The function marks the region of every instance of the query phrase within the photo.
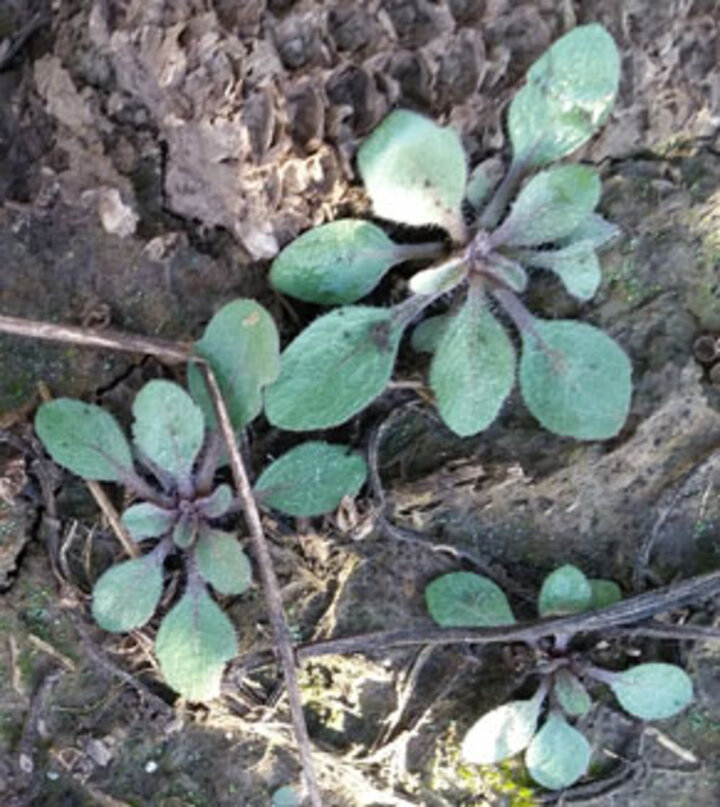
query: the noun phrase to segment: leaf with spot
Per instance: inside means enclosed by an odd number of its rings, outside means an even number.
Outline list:
[[[589,166],[574,164],[555,167],[542,172],[533,177],[521,190],[507,217],[492,236],[493,243],[498,246],[512,247],[535,246],[551,242],[569,235],[592,213],[600,198],[601,186],[597,173]]]
[[[426,117],[406,110],[397,110],[389,114],[364,142],[358,152],[358,168],[373,205],[376,215],[390,220],[418,226],[435,224],[446,229],[458,241],[465,230],[461,208],[467,182],[467,168],[466,157],[458,134],[453,129],[441,127]]]
[[[155,649],[163,676],[168,685],[190,701],[207,701],[220,695],[221,678],[226,664],[237,654],[237,642],[235,632],[231,622],[202,586],[195,585],[187,591],[162,621],[156,638]]]
[[[218,593],[226,595],[239,595],[248,589],[252,581],[252,571],[250,563],[237,539],[237,535],[213,529],[205,529],[201,533],[196,546],[196,554],[198,570],[205,581],[211,585]]]
[[[150,620],[158,605],[162,592],[163,582],[162,563],[164,554],[151,554],[122,562],[108,569],[99,579],[93,588],[92,613],[96,621],[103,629],[113,632],[126,632],[140,627]]]
[[[542,584],[538,600],[538,610],[541,617],[556,615],[564,615],[584,612],[590,607],[592,591],[589,581],[583,573],[574,566],[567,564],[554,571],[546,577]]]
[[[607,439],[616,435],[623,426],[629,410],[632,391],[631,377],[632,369],[626,354],[611,338],[598,329],[586,324],[563,320],[553,321],[534,320],[531,327],[522,331],[523,346],[519,376],[522,396],[529,409],[543,426],[557,434],[584,440]]]
[[[390,379],[404,325],[395,322],[392,310],[360,306],[348,306],[331,312],[316,320],[283,351],[280,377],[265,392],[266,416],[273,425],[292,431],[301,431],[333,427],[345,422],[382,393]]]
[[[283,512],[295,516],[315,516],[335,510],[344,496],[356,496],[366,479],[368,466],[360,454],[349,451],[347,447],[319,441],[311,441],[300,445],[290,450],[266,468],[256,483],[255,492],[262,501]]]
[[[133,404],[133,439],[140,452],[156,465],[176,478],[189,479],[193,466],[203,444],[205,429],[205,424],[202,411],[182,388],[171,382],[162,379],[148,382],[137,395]]]
[[[455,572],[441,576],[428,585],[425,590],[425,598],[428,609],[435,622],[444,627],[486,627],[513,624],[515,620],[506,596],[502,590],[492,581],[486,577],[469,572]]]
[[[207,360],[214,373],[228,409],[233,427],[237,430],[248,425],[262,410],[262,389],[277,378],[279,370],[279,339],[273,319],[265,309],[253,300],[239,299],[224,306],[210,321],[201,340],[195,343],[195,354]],[[188,368],[188,385],[193,398],[201,406],[208,426],[215,426],[216,420],[212,399],[199,369],[192,362]]]
[[[505,330],[490,312],[482,299],[471,296],[459,312],[450,322],[436,348],[430,371],[430,384],[436,396],[440,415],[452,431],[461,436],[473,435],[490,425],[497,416],[515,381],[515,351]]]
[[[613,38],[601,25],[592,24],[577,27],[554,43],[529,69],[525,86],[515,95],[511,103],[508,118],[508,126],[515,162],[526,162],[533,166],[544,165],[569,154],[589,140],[607,120],[616,97],[620,78],[620,57]]]
[[[41,441],[54,461],[84,478],[103,481],[121,481],[123,477],[133,473],[133,464],[130,446],[117,421],[100,407],[72,399],[60,398],[40,406],[35,418],[35,429]]]
[[[533,739],[525,755],[525,761],[528,771],[533,779],[547,789],[558,790],[571,786],[586,773],[590,762],[591,749],[587,740],[578,730],[571,726],[559,712],[553,711]]]
[[[169,532],[172,528],[176,519],[176,514],[150,503],[140,503],[129,507],[123,512],[121,520],[131,536],[136,542],[151,538],[158,538]]]
[[[632,668],[622,673],[612,674],[610,685],[618,700],[625,710],[636,717],[646,720],[664,719],[674,716],[688,705],[694,696],[691,679],[679,666],[665,663],[647,663]]]

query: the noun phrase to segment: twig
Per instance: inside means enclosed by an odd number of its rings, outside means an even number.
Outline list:
[[[34,750],[39,730],[39,722],[45,710],[50,695],[64,673],[62,669],[53,664],[38,685],[32,695],[30,705],[19,744],[17,763],[20,780],[32,780],[35,766],[34,757]]]
[[[2,72],[10,66],[15,57],[34,34],[38,30],[51,21],[51,16],[37,11],[18,31],[10,40],[9,44],[0,51],[0,72]]]
[[[395,647],[408,647],[418,645],[522,643],[535,644],[542,638],[559,633],[571,633],[596,632],[650,618],[657,613],[665,612],[690,601],[709,598],[720,594],[720,570],[630,598],[603,609],[563,617],[520,623],[507,627],[477,628],[445,628],[429,627],[381,631],[303,644],[296,647],[295,655],[299,662],[319,656],[380,651]],[[246,671],[272,663],[273,658],[271,652],[260,652],[237,659],[230,669]],[[639,636],[643,630],[642,624],[633,629]],[[703,631],[703,639],[717,638]],[[650,631],[657,631],[656,626],[650,626]]]
[[[669,639],[684,641],[720,641],[720,628],[700,625],[668,625],[652,621],[633,627],[625,627],[615,628],[617,632],[631,636],[636,635],[648,638]]]
[[[313,807],[323,807],[313,761],[310,740],[304,716],[298,683],[291,635],[285,617],[279,586],[264,533],[259,512],[245,467],[238,448],[229,414],[216,379],[209,365],[199,360],[197,364],[202,372],[212,396],[219,427],[223,435],[235,484],[253,544],[261,576],[277,651],[283,672],[288,694],[289,705],[310,802]]]

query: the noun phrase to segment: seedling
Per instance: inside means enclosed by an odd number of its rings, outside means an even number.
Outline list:
[[[218,695],[224,666],[236,653],[237,641],[234,626],[210,594],[240,596],[251,584],[251,565],[239,542],[239,532],[218,529],[218,520],[230,523],[239,508],[231,486],[215,482],[223,456],[212,400],[199,369],[189,366],[190,395],[174,382],[152,380],[140,390],[133,403],[132,443],[128,441],[115,418],[98,406],[71,399],[58,399],[42,405],[36,414],[35,429],[54,461],[86,479],[117,482],[142,501],[130,505],[121,516],[129,536],[140,544],[155,544],[148,552],[113,566],[100,577],[93,589],[92,614],[100,626],[111,632],[128,632],[149,623],[161,601],[165,582],[165,560],[173,553],[181,559],[185,580],[183,592],[160,623],[154,646],[164,678],[171,687],[190,700],[206,700]],[[238,300],[222,308],[209,324],[195,350],[214,370],[235,429],[242,429],[261,412],[261,388],[277,376],[279,350],[275,325],[266,311],[252,300]],[[313,440],[291,450],[264,469],[256,484],[256,495],[270,506],[292,515],[312,516],[335,509],[344,495],[355,495],[365,481],[366,467],[363,458],[344,447]]]
[[[419,272],[408,282],[412,297],[392,308],[351,305],[372,291],[391,267],[411,258],[441,255],[439,244],[396,244],[380,227],[369,221],[351,219],[332,222],[307,232],[284,249],[274,262],[269,277],[279,291],[312,303],[343,306],[312,322],[283,352],[280,378],[266,390],[266,414],[273,424],[291,431],[324,428],[344,423],[383,392],[390,379],[402,335],[409,324],[441,297],[453,297],[452,311],[422,322],[412,335],[415,348],[433,353],[429,377],[441,417],[457,435],[474,435],[492,423],[515,384],[516,348],[493,310],[499,306],[518,329],[522,345],[518,374],[524,403],[543,426],[556,433],[582,439],[606,439],[618,433],[627,417],[631,394],[631,368],[627,356],[613,340],[595,327],[570,320],[545,321],[530,314],[518,297],[529,282],[525,266],[554,271],[569,294],[584,302],[592,298],[602,280],[596,251],[614,237],[618,230],[594,212],[600,196],[600,179],[587,165],[567,164],[544,168],[583,145],[606,122],[618,89],[620,60],[613,38],[601,25],[580,26],[556,42],[529,70],[526,84],[512,100],[507,123],[514,156],[501,184],[494,182],[491,162],[481,163],[471,176],[458,134],[408,110],[393,111],[359,148],[358,167],[377,216],[407,225],[444,227],[453,242],[452,253],[434,267]],[[463,215],[464,199],[475,209],[471,224]],[[506,208],[529,173],[544,167],[520,188],[508,215]]]
[[[692,699],[692,682],[680,667],[664,663],[644,663],[619,673],[595,667],[582,654],[569,649],[571,634],[558,633],[550,650],[538,650],[537,672],[540,681],[537,691],[530,699],[509,702],[483,715],[465,736],[462,746],[462,758],[470,764],[493,764],[524,751],[526,767],[532,778],[546,789],[557,790],[569,787],[587,773],[592,750],[586,738],[570,721],[588,714],[592,707],[591,697],[583,682],[589,680],[609,685],[622,707],[633,716],[646,720],[669,718],[682,710]],[[485,627],[513,624],[515,620],[506,596],[493,581],[468,571],[443,575],[428,586],[425,593],[429,612],[438,624],[449,627]],[[543,582],[538,600],[538,610],[541,617],[568,615],[608,606],[622,598],[619,587],[613,581],[588,579],[577,567],[566,565],[552,572]]]

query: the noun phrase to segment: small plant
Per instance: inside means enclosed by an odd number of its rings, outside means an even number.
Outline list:
[[[251,585],[251,565],[238,540],[240,534],[219,529],[216,522],[230,519],[239,507],[230,485],[214,482],[224,458],[211,397],[196,366],[189,366],[189,381],[195,400],[177,384],[162,379],[148,382],[133,402],[132,445],[113,416],[97,406],[70,399],[58,399],[42,405],[36,414],[35,429],[54,461],[86,479],[118,482],[142,501],[125,509],[121,520],[132,539],[141,544],[156,542],[149,552],[113,566],[100,577],[93,589],[92,614],[100,626],[111,632],[125,632],[144,626],[153,616],[163,596],[165,560],[173,553],[181,558],[186,582],[182,594],[161,621],[154,645],[163,676],[170,686],[190,700],[205,700],[218,695],[224,664],[236,655],[237,641],[233,625],[209,593],[237,597]],[[260,413],[262,387],[277,376],[278,341],[274,323],[265,310],[252,300],[238,300],[222,308],[209,324],[195,351],[211,365],[228,407],[233,426],[239,431]],[[269,505],[287,514],[310,516],[334,510],[344,495],[355,495],[365,481],[366,467],[363,458],[341,446],[315,441],[299,445],[268,466],[257,480],[256,494]]]
[[[692,683],[682,668],[666,663],[644,663],[619,673],[595,667],[580,653],[568,650],[572,634],[556,633],[550,650],[540,650],[536,672],[540,679],[539,687],[531,699],[511,701],[483,715],[472,727],[462,743],[461,756],[470,764],[492,764],[525,751],[525,763],[531,777],[545,788],[556,790],[571,786],[587,772],[591,755],[590,745],[584,735],[568,721],[586,715],[593,704],[582,679],[589,679],[609,685],[622,707],[636,717],[646,720],[669,718],[682,710],[692,699]],[[425,589],[426,602],[431,615],[438,624],[449,627],[487,627],[513,624],[515,620],[505,594],[490,579],[468,572],[456,572],[437,578]],[[538,610],[541,617],[568,615],[608,606],[622,598],[619,587],[613,581],[588,579],[577,567],[566,565],[551,573],[543,582],[538,599]],[[538,728],[544,706],[546,710],[542,725]]]
[[[402,336],[407,326],[440,297],[452,294],[458,303],[450,313],[430,318],[414,330],[413,345],[434,354],[429,379],[443,420],[457,435],[474,435],[492,423],[515,384],[516,348],[492,309],[498,304],[518,329],[522,343],[518,380],[526,405],[543,426],[558,434],[583,439],[604,439],[616,435],[627,417],[631,394],[631,368],[627,356],[614,341],[597,328],[570,320],[548,321],[534,317],[517,298],[527,287],[527,266],[554,271],[570,294],[583,302],[592,298],[601,280],[597,252],[618,230],[594,212],[600,196],[600,179],[589,165],[565,164],[542,170],[524,184],[506,217],[506,208],[527,175],[570,154],[589,139],[607,119],[617,92],[620,62],[615,43],[605,28],[595,24],[579,27],[560,39],[529,69],[526,84],[512,100],[507,123],[514,156],[504,180],[497,186],[488,163],[481,163],[469,178],[466,158],[458,134],[410,111],[393,111],[359,148],[358,167],[377,216],[407,225],[443,227],[453,240],[453,251],[439,265],[419,272],[408,282],[412,297],[393,308],[350,305],[370,293],[392,266],[415,257],[440,257],[442,244],[395,244],[377,224],[354,219],[332,222],[305,233],[282,251],[272,265],[270,280],[281,292],[312,303],[343,306],[311,323],[283,352],[280,377],[266,390],[266,414],[273,424],[293,431],[341,425],[382,393],[389,381]],[[463,217],[464,199],[476,210],[471,224]]]

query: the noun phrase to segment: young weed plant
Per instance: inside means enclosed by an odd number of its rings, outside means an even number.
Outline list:
[[[608,685],[624,709],[632,715],[646,721],[672,717],[689,704],[693,695],[691,680],[680,667],[665,663],[643,663],[620,673],[595,667],[582,654],[569,649],[571,634],[556,634],[550,651],[541,651],[536,671],[541,682],[531,699],[509,702],[485,714],[474,724],[465,737],[461,748],[463,760],[472,764],[493,764],[525,751],[525,764],[533,780],[551,791],[571,786],[587,773],[592,750],[586,738],[570,721],[588,714],[593,703],[582,679],[588,679]],[[445,574],[432,582],[425,590],[426,602],[431,615],[439,625],[447,627],[485,627],[514,624],[515,619],[505,594],[496,584],[487,578],[470,572]],[[568,615],[608,606],[622,598],[620,588],[612,581],[588,578],[573,565],[565,565],[552,572],[543,582],[538,599],[539,617]],[[544,706],[544,720],[538,729]]]
[[[613,39],[602,26],[594,24],[578,27],[557,41],[529,70],[525,86],[513,97],[507,123],[514,157],[500,185],[493,181],[492,161],[481,164],[469,178],[466,156],[457,133],[411,111],[391,112],[358,150],[358,167],[377,217],[407,225],[444,227],[453,241],[453,253],[434,267],[419,272],[408,282],[412,297],[392,308],[352,305],[373,290],[390,268],[408,259],[440,255],[439,244],[397,244],[374,222],[353,219],[339,220],[304,233],[281,252],[272,265],[270,279],[280,292],[311,303],[343,306],[313,321],[284,351],[279,379],[266,390],[266,415],[275,426],[290,430],[320,429],[344,423],[382,393],[390,379],[403,332],[428,306],[451,291],[459,303],[452,312],[426,320],[414,331],[414,347],[434,353],[429,378],[442,419],[459,436],[475,435],[492,423],[515,384],[516,362],[515,345],[491,309],[498,304],[518,329],[522,344],[518,373],[521,392],[528,409],[547,430],[579,439],[606,439],[618,433],[627,417],[631,394],[631,366],[625,353],[610,337],[590,325],[568,320],[543,320],[532,315],[518,298],[528,283],[525,266],[554,271],[570,295],[583,302],[592,298],[602,280],[596,250],[608,242],[618,230],[594,212],[600,196],[600,180],[593,168],[578,163],[550,166],[589,140],[607,120],[618,90],[620,59]],[[472,225],[462,216],[464,199],[477,211]]]
[[[132,443],[128,440],[114,417],[100,407],[77,400],[61,398],[41,405],[34,420],[37,433],[54,461],[86,479],[119,483],[138,500],[122,513],[122,522],[132,539],[142,545],[155,543],[148,552],[110,567],[94,584],[91,613],[103,629],[121,633],[142,627],[151,620],[162,599],[165,582],[165,562],[172,553],[180,557],[185,578],[183,592],[161,620],[154,647],[165,681],[189,700],[207,700],[219,694],[224,665],[237,654],[235,628],[210,593],[232,597],[245,593],[251,584],[251,565],[239,542],[239,532],[219,529],[217,521],[230,522],[239,507],[231,486],[215,481],[225,457],[211,398],[199,370],[192,364],[187,371],[194,399],[178,385],[166,380],[152,380],[139,391],[133,403]],[[278,335],[270,315],[252,300],[236,300],[217,312],[195,349],[213,368],[236,431],[244,428],[261,412],[261,388],[277,376],[279,361]],[[365,459],[344,447],[314,440],[297,446],[266,467],[256,482],[255,493],[261,501],[289,515],[312,516],[334,510],[344,495],[355,496],[366,479]]]

